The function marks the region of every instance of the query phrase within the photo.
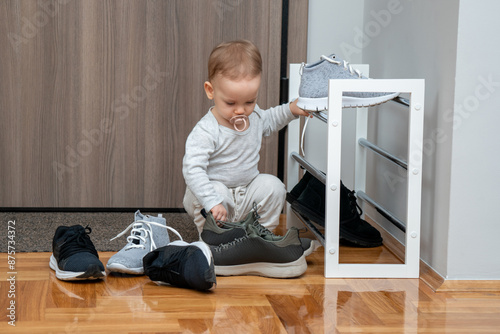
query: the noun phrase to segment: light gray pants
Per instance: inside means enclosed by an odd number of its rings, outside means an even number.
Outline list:
[[[279,218],[285,202],[286,190],[285,186],[277,177],[267,174],[259,174],[249,185],[233,188],[229,188],[217,181],[213,181],[214,189],[224,197],[222,204],[228,212],[228,221],[235,222],[243,220],[253,208],[253,203],[257,203],[258,213],[260,216],[259,222],[265,227],[272,231],[279,225]],[[189,188],[187,187],[183,201],[184,208],[193,219],[199,233],[201,234],[205,220],[200,212],[203,208]]]

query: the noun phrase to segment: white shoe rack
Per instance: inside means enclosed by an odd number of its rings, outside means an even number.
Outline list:
[[[302,225],[300,221],[313,232],[324,247],[325,265],[324,277],[329,278],[349,277],[356,278],[417,278],[419,274],[420,248],[420,233],[423,131],[424,107],[424,79],[372,79],[368,80],[350,79],[331,79],[329,83],[329,94],[328,111],[321,113],[314,113],[316,117],[324,121],[328,127],[327,150],[327,166],[326,175],[320,171],[298,154],[300,137],[300,122],[296,120],[290,123],[288,129],[288,146],[287,187],[289,192],[298,182],[300,165],[326,185],[325,234],[320,233],[311,222],[292,210],[287,202],[287,227]],[[356,139],[357,143],[355,156],[354,189],[359,200],[374,207],[404,233],[404,264],[361,264],[339,263],[339,230],[342,121],[342,92],[397,92],[410,94],[408,99],[398,98],[388,102],[401,104],[409,112],[408,133],[408,160],[398,158],[367,140],[369,108],[352,109],[356,114]],[[366,192],[367,155],[370,151],[382,156],[406,171],[407,191],[406,220],[401,221],[369,196]],[[289,94],[291,98],[297,97],[300,80],[299,72],[300,64],[291,64],[290,69]]]

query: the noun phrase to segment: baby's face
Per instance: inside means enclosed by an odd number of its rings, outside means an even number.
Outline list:
[[[260,75],[252,78],[248,77],[241,78],[234,80],[222,76],[218,76],[211,82],[205,82],[205,90],[209,99],[213,99],[215,106],[212,110],[216,118],[221,125],[231,128],[234,128],[230,121],[231,117],[243,115],[248,116],[253,112],[255,107],[261,80]]]

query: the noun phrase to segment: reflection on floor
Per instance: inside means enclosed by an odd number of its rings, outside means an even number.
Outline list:
[[[295,279],[272,279],[260,277],[217,277],[217,288],[210,292],[201,292],[173,287],[157,285],[144,276],[122,276],[108,275],[103,281],[74,283],[59,281],[49,267],[50,253],[19,253],[15,255],[15,274],[10,274],[6,252],[0,255],[0,333],[240,333],[348,333],[353,332],[376,333],[498,333],[500,326],[500,292],[472,292],[435,293],[421,279],[324,279],[323,274],[323,246],[308,257],[308,270],[303,276]],[[372,249],[342,248],[341,253],[344,260],[357,261],[390,261],[393,254],[383,247]],[[99,253],[104,264],[113,253]],[[8,324],[13,313],[15,318],[15,328]],[[14,286],[6,279],[15,276]],[[13,299],[15,308],[8,309]],[[9,291],[14,292],[15,297],[9,297]]]

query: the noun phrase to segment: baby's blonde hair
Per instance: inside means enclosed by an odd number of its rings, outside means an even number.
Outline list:
[[[262,70],[262,60],[260,52],[256,46],[251,42],[247,40],[238,40],[219,44],[213,49],[210,55],[208,63],[208,71],[209,81],[212,81],[218,74],[233,80],[244,77],[255,77],[261,74]]]

